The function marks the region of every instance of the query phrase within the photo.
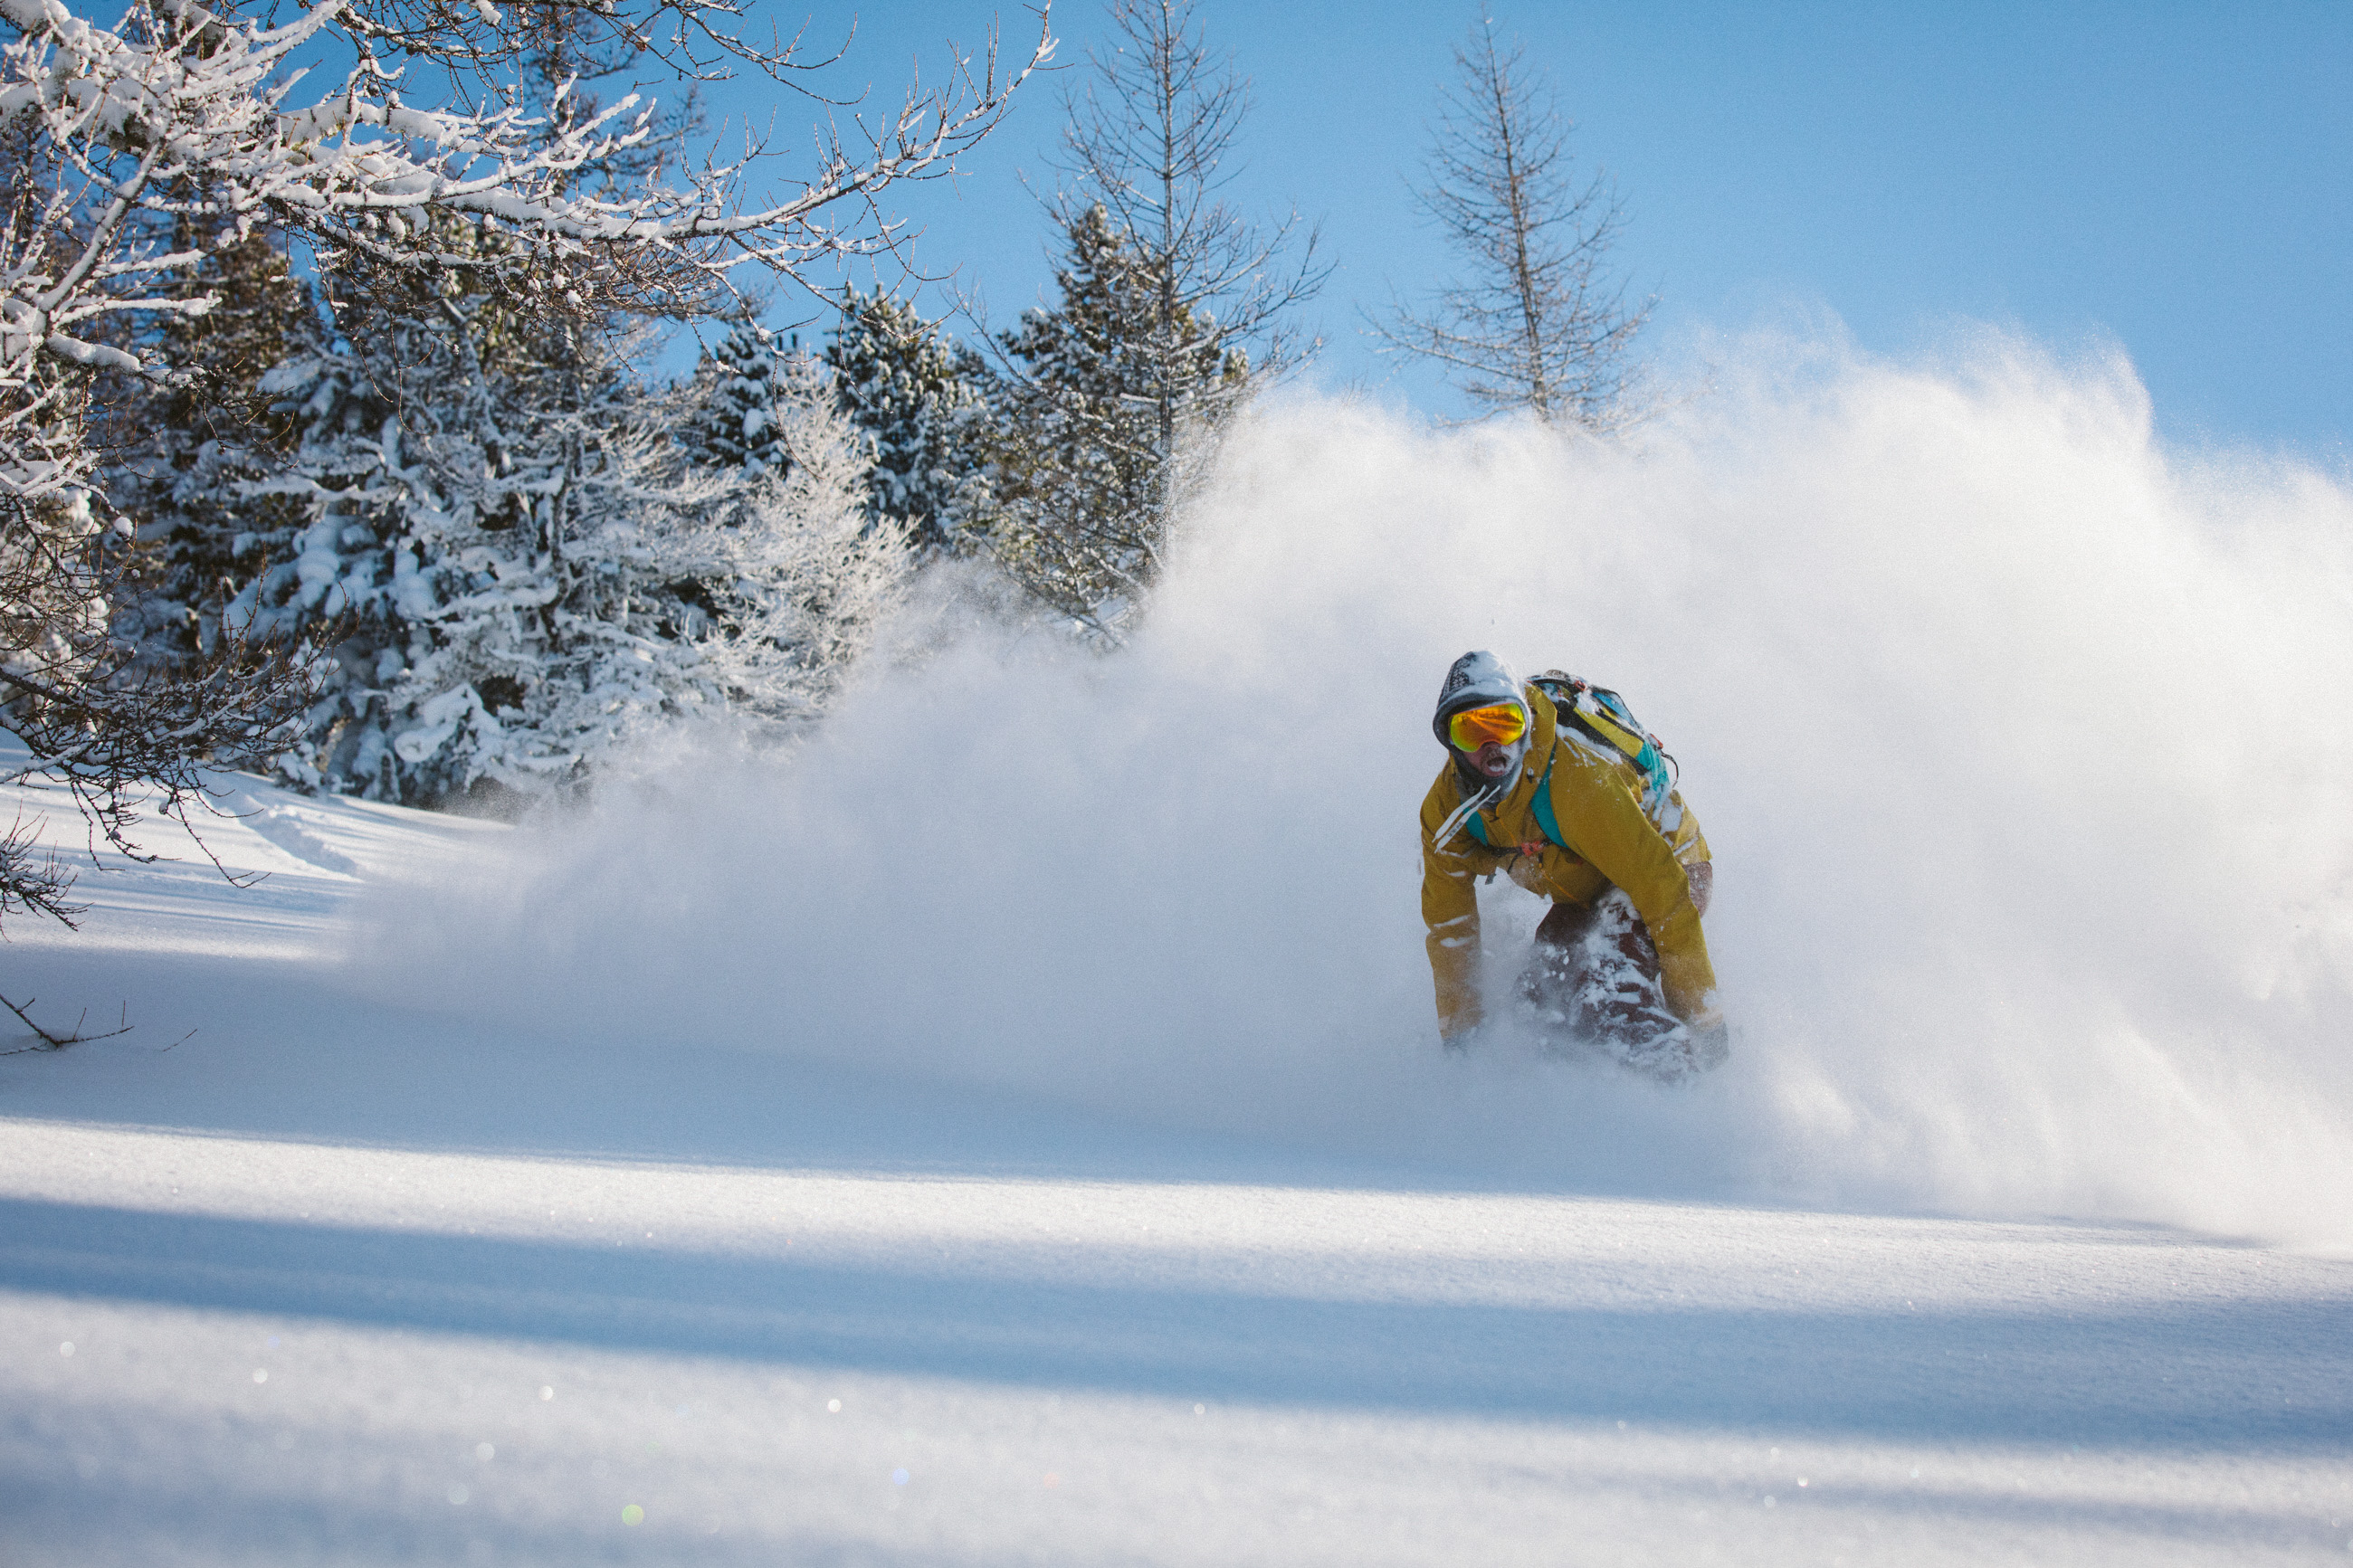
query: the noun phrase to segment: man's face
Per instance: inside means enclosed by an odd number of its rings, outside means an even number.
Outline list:
[[[1467,754],[1473,767],[1483,776],[1491,780],[1500,779],[1509,773],[1514,765],[1514,759],[1509,750],[1500,742],[1489,741]]]

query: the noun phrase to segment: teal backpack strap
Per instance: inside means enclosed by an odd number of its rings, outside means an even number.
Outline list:
[[[1554,760],[1548,758],[1544,774],[1538,784],[1533,803],[1533,811],[1540,829],[1551,843],[1565,849],[1568,848],[1560,830],[1549,790],[1549,782]]]

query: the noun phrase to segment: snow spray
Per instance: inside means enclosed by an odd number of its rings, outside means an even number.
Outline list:
[[[610,1037],[737,1041],[925,1080],[984,1082],[1134,1118],[1504,1180],[1635,1193],[2158,1221],[2300,1243],[2353,1240],[2353,488],[2295,459],[2240,453],[2184,457],[2154,438],[2147,395],[2120,357],[2070,363],[1992,334],[1937,365],[1878,363],[1832,344],[1760,341],[1731,352],[1715,391],[1614,447],[1515,425],[1449,432],[1313,395],[1280,401],[1234,434],[1132,647],[1114,656],[917,614],[810,740],[780,762],[705,740],[653,760],[585,816],[525,835],[494,877],[385,912],[371,960],[386,977],[430,973],[448,1005]],[[1508,1036],[1467,1062],[1440,1057],[1418,910],[1417,805],[1440,763],[1428,714],[1448,661],[1474,646],[1616,688],[1669,745],[1719,865],[1707,932],[1736,1034],[1732,1062],[1690,1091],[1540,1059]],[[1541,908],[1501,879],[1484,892],[1490,972],[1507,983]]]

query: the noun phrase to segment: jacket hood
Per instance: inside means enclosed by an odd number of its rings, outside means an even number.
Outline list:
[[[1444,843],[1471,814],[1505,798],[1521,781],[1522,765],[1535,737],[1537,712],[1510,669],[1493,652],[1475,650],[1458,658],[1450,668],[1433,718],[1432,728],[1454,766],[1462,799],[1440,833],[1439,841]],[[1498,778],[1489,779],[1469,765],[1468,758],[1452,745],[1447,735],[1448,720],[1458,711],[1504,702],[1517,703],[1528,716],[1528,730],[1506,751],[1510,765]]]
[[[1447,721],[1455,712],[1497,703],[1514,702],[1528,706],[1521,683],[1499,658],[1487,650],[1474,650],[1461,657],[1451,666],[1441,689],[1432,722],[1432,731],[1441,744],[1451,748],[1447,733]]]

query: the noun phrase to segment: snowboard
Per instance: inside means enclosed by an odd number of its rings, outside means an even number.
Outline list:
[[[1662,1082],[1680,1085],[1722,1064],[1727,1051],[1720,1036],[1697,1037],[1666,1007],[1655,944],[1626,894],[1614,889],[1588,908],[1556,903],[1539,926],[1530,961],[1518,980],[1519,1005],[1544,1054],[1559,1059],[1602,1060]]]

